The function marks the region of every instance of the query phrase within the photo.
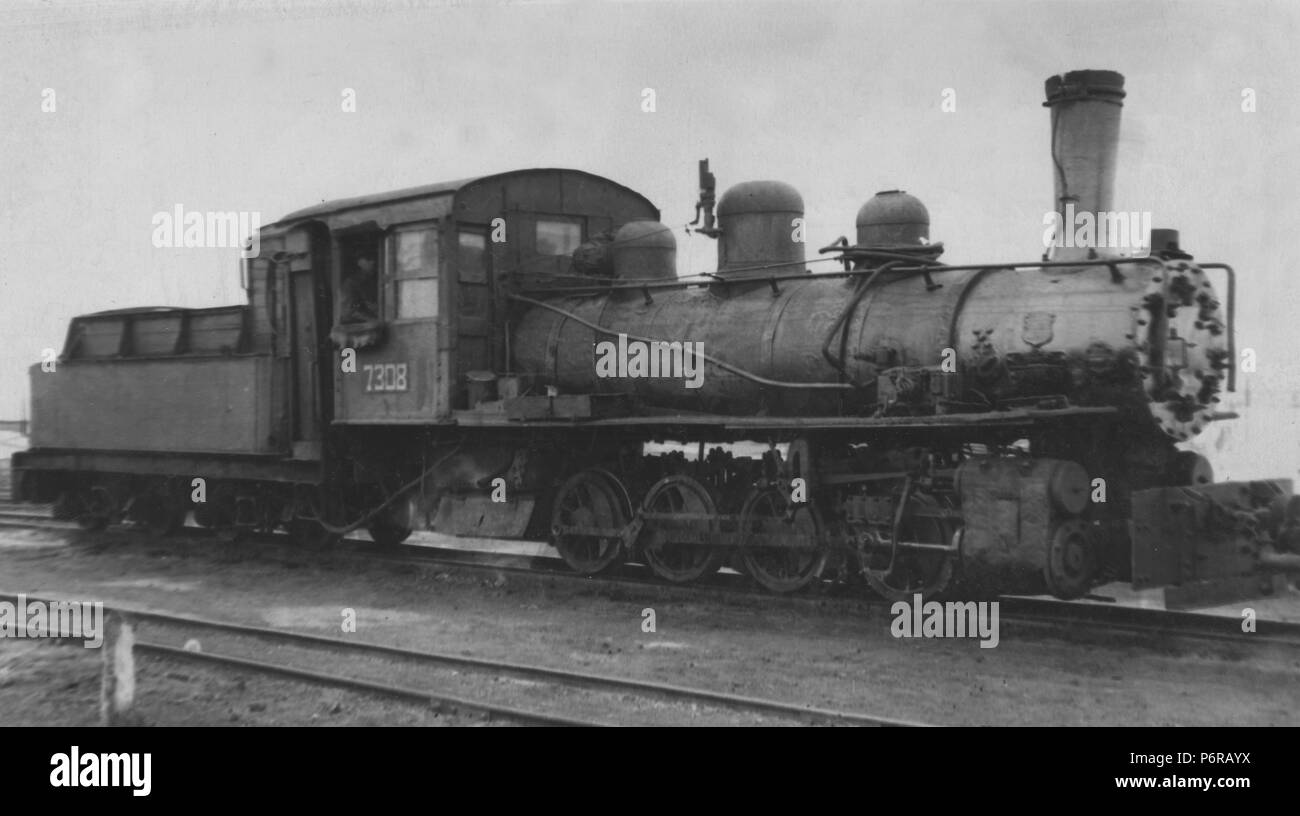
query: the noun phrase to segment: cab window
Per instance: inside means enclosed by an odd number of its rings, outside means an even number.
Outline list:
[[[393,292],[395,304],[393,312],[396,319],[415,319],[436,317],[438,313],[438,281],[440,266],[439,234],[436,226],[400,227],[393,237],[392,267],[391,274],[394,284]]]
[[[378,266],[380,239],[377,235],[363,235],[341,240],[339,244],[342,258],[342,275],[336,305],[336,323],[340,325],[360,324],[379,320]]]
[[[582,243],[581,225],[575,221],[547,218],[540,218],[536,221],[535,250],[538,255],[549,256],[568,256]]]
[[[478,318],[488,318],[490,309],[490,288],[488,282],[488,258],[486,237],[480,228],[462,227],[458,236],[458,273],[459,313],[461,317]]]
[[[462,283],[487,283],[487,243],[486,238],[481,229],[469,228],[461,228],[458,238],[459,256],[459,278]]]

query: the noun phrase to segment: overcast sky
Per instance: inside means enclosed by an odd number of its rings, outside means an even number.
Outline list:
[[[1041,253],[1042,214],[1053,205],[1044,78],[1081,67],[1119,70],[1128,78],[1115,207],[1152,212],[1155,225],[1176,227],[1197,259],[1230,261],[1242,276],[1238,344],[1258,350],[1259,372],[1249,378],[1254,401],[1270,391],[1288,408],[1300,386],[1296,228],[1300,224],[1297,91],[1300,4],[1224,2],[472,3],[253,2],[243,3],[86,2],[58,5],[0,0],[0,418],[18,417],[26,400],[26,370],[46,347],[61,348],[68,319],[76,313],[140,305],[206,306],[239,301],[236,249],[154,249],[152,215],[174,209],[260,211],[263,223],[323,200],[525,167],[569,166],[605,175],[646,194],[676,227],[692,218],[698,158],[709,157],[721,189],[746,179],[777,178],[798,187],[807,203],[810,250],[852,232],[855,210],[878,189],[903,188],[923,199],[951,263],[1029,260]],[[1259,433],[1238,432],[1219,453],[1296,475],[1298,409],[1278,412]],[[682,272],[712,269],[713,242],[678,232]],[[655,89],[655,112],[642,111],[644,88]],[[347,88],[355,90],[356,113],[340,109]],[[1242,111],[1243,89],[1254,91],[1256,112]],[[940,109],[948,88],[955,92],[956,112]],[[54,90],[55,112],[42,111],[45,89]]]

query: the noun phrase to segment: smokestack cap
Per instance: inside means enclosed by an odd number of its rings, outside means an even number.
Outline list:
[[[913,246],[928,243],[930,219],[927,209],[919,199],[900,190],[880,191],[861,207],[856,218],[857,242],[858,246],[890,247]]]
[[[1073,71],[1048,78],[1045,83],[1047,101],[1043,105],[1048,106],[1062,102],[1084,99],[1095,99],[1121,105],[1125,96],[1123,75],[1115,71],[1090,69]]]

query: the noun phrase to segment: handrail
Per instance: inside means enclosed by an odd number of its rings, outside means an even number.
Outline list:
[[[540,287],[520,289],[521,293],[540,295],[571,294],[597,294],[606,292],[657,289],[679,289],[705,285],[750,284],[798,280],[862,277],[876,272],[873,268],[813,273],[809,272],[777,275],[760,275],[722,278],[713,273],[705,273],[671,280],[657,279],[609,280],[577,286]],[[893,271],[900,273],[938,273],[987,269],[1070,268],[1082,269],[1087,267],[1100,266],[1110,269],[1113,279],[1120,279],[1118,266],[1142,263],[1156,263],[1164,266],[1164,262],[1156,256],[1138,257],[1067,261],[1036,261],[1001,264],[993,263],[954,265],[921,263],[914,265],[897,267]],[[809,263],[839,260],[834,258],[812,259]],[[787,262],[770,265],[776,267],[793,265]]]
[[[1197,264],[1203,269],[1223,269],[1227,274],[1228,282],[1226,312],[1227,320],[1227,341],[1229,357],[1228,382],[1227,391],[1235,394],[1237,363],[1235,344],[1235,291],[1236,287],[1235,270],[1229,265],[1225,263],[1210,263],[1208,264]]]

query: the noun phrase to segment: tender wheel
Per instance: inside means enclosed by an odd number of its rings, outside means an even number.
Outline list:
[[[78,514],[78,497],[75,492],[64,490],[57,495],[51,510],[53,519],[63,521],[75,520]]]
[[[774,592],[785,593],[796,591],[819,577],[826,562],[827,552],[821,545],[821,525],[813,508],[807,503],[796,503],[791,514],[791,504],[783,492],[772,486],[751,493],[742,510],[740,524],[740,560],[745,572],[761,585]],[[788,537],[800,534],[813,539],[817,545],[816,549],[773,546],[764,546],[755,539],[759,536]]]
[[[939,596],[949,585],[954,575],[954,558],[944,553],[900,550],[891,562],[891,543],[870,533],[859,553],[862,575],[873,590],[889,600],[910,600],[918,593],[927,598]],[[947,546],[955,541],[956,527],[947,519],[911,514],[902,523],[900,533],[904,541]],[[909,504],[910,511],[932,512],[942,509],[943,505],[931,495],[912,494]]]
[[[215,533],[216,540],[224,544],[239,544],[250,540],[252,535],[252,529],[247,527],[237,526],[229,526],[216,528]]]
[[[219,540],[234,539],[228,528],[233,528],[235,520],[235,496],[231,486],[218,482],[209,483],[205,500],[194,504],[193,509],[195,523],[203,528],[213,530]]]
[[[592,468],[576,473],[560,487],[554,499],[551,525],[553,545],[571,568],[580,574],[593,575],[608,569],[623,560],[626,553],[620,533],[630,522],[632,515],[629,497],[617,478],[604,470]]]
[[[158,494],[140,496],[133,505],[131,513],[132,520],[139,524],[150,536],[159,537],[173,535],[183,528],[188,510],[182,503],[169,496]]]
[[[78,491],[75,498],[75,521],[81,529],[89,531],[103,530],[109,523],[116,509],[116,502],[109,490],[102,486],[95,486]]]
[[[648,521],[638,539],[638,545],[644,553],[645,559],[655,574],[673,583],[686,583],[711,574],[717,570],[724,558],[724,553],[708,545],[707,538],[703,541],[689,529],[666,529]],[[649,491],[644,504],[647,513],[687,514],[701,518],[712,518],[716,516],[716,506],[707,488],[690,477],[676,475],[664,478]]]
[[[1096,571],[1096,557],[1086,524],[1077,518],[1063,522],[1056,528],[1049,543],[1044,572],[1044,576],[1050,592],[1056,597],[1068,600],[1083,596],[1091,587],[1091,583]]]

